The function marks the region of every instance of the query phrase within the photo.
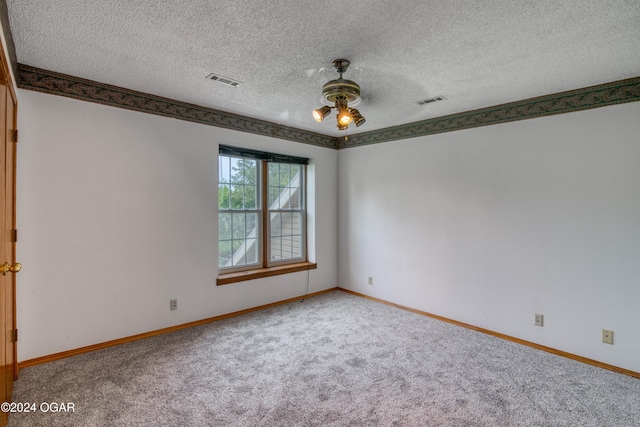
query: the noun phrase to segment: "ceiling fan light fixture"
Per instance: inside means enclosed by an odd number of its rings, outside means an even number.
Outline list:
[[[343,113],[345,114],[340,114],[338,115],[338,119],[339,123],[348,126],[352,121],[352,117],[347,113]]]
[[[317,122],[322,122],[332,108],[338,109],[337,116],[337,125],[339,130],[346,130],[351,122],[355,121],[357,126],[362,125],[365,121],[358,111],[349,107],[349,102],[356,106],[360,99],[360,86],[351,80],[343,79],[342,75],[347,69],[350,63],[347,59],[335,59],[332,64],[340,75],[338,79],[331,80],[322,86],[322,94],[323,102],[327,102],[326,106],[313,111],[313,116]],[[353,115],[353,110],[357,113]]]
[[[315,120],[319,123],[323,121],[329,114],[331,112],[331,108],[328,106],[324,106],[320,108],[313,111],[313,116]]]
[[[351,123],[352,119],[353,119],[350,113],[347,100],[343,97],[339,97],[341,98],[336,99],[336,107],[338,110],[337,118],[340,125],[341,124],[347,126]]]
[[[353,108],[349,109],[351,116],[357,128],[366,122],[366,120],[360,113],[357,109]]]

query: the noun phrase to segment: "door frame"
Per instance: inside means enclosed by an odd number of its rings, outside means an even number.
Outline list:
[[[17,101],[16,90],[11,71],[9,60],[3,45],[0,49],[0,84],[6,88],[6,98],[1,100],[7,108],[5,118],[11,119],[2,121],[5,125],[0,131],[4,136],[3,140],[5,144],[2,148],[5,156],[5,170],[10,168],[10,184],[4,185],[12,185],[11,197],[7,202],[11,203],[9,218],[3,218],[0,222],[4,227],[3,238],[10,238],[10,249],[8,259],[0,260],[0,263],[8,262],[12,264],[16,262],[16,242],[17,238],[16,225],[16,188],[17,144]],[[1,307],[0,315],[9,319],[10,326],[6,329],[17,331],[16,292],[16,279],[15,274],[7,274],[5,278],[10,282],[10,313],[5,312],[6,306]],[[7,369],[6,373],[11,379],[7,380],[11,384],[6,392],[11,393],[13,383],[18,377],[17,340],[11,339],[6,341],[11,344],[13,353],[12,362],[13,366],[11,370]],[[5,215],[8,209],[3,209],[1,215]],[[8,395],[5,400],[10,401],[12,396]],[[8,107],[12,110],[10,115]],[[11,149],[7,150],[11,143]],[[6,174],[6,170],[0,172]],[[4,194],[6,189],[2,189]],[[4,234],[8,231],[8,235]]]

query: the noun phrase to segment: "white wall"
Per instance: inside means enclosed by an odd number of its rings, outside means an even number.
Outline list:
[[[144,114],[18,89],[20,141],[18,148],[18,260],[25,265],[18,278],[19,361],[303,295],[308,273],[299,273],[216,287],[217,267],[216,157],[219,143],[310,157],[310,257],[319,267],[309,272],[309,293],[339,286],[640,372],[640,229],[640,102],[568,114],[337,151]],[[614,346],[599,342],[602,327],[616,331]],[[533,313],[545,314],[545,327],[533,326]],[[180,310],[169,312],[168,301],[178,297]],[[374,276],[374,286],[367,285],[367,276]]]
[[[337,286],[337,151],[329,149],[206,126],[28,91],[19,90],[18,202],[17,217],[19,232],[18,259],[24,266],[18,278],[17,306],[20,337],[18,352],[20,361],[304,295],[309,274],[309,293]],[[217,287],[217,150],[220,143],[309,157],[309,259],[317,262],[319,269]],[[178,311],[169,311],[169,299],[178,298]]]
[[[339,151],[339,284],[345,288],[639,372],[640,368],[640,102],[344,150]],[[601,343],[601,329],[615,330],[614,346]],[[544,314],[544,328],[534,326],[534,313]],[[367,285],[368,276],[374,277],[374,286]]]

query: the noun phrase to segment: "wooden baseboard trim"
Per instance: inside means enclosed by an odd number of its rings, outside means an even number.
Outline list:
[[[209,323],[292,302],[305,298],[309,298],[335,291],[340,291],[422,315],[480,332],[530,347],[601,368],[640,379],[640,373],[556,349],[465,323],[377,298],[339,287],[321,291],[268,304],[182,324],[118,339],[44,356],[19,362],[18,369],[22,369],[28,367],[98,350],[103,349],[138,340]]]
[[[402,309],[425,316],[490,335],[503,339],[550,353],[580,362],[625,375],[640,379],[640,373],[591,359],[580,356],[560,350],[535,343],[469,324],[461,322],[437,315],[412,308],[380,299],[346,289],[338,287],[337,290],[374,301]]]
[[[28,367],[94,351],[111,347],[130,342],[176,331],[196,326],[198,326],[241,315],[305,299],[336,291],[339,288],[331,288],[329,289],[276,302],[229,313],[182,324],[122,338],[82,347],[23,361],[18,363],[18,369],[22,369]]]

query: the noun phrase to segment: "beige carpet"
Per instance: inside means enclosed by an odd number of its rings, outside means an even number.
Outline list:
[[[15,385],[13,402],[73,402],[75,412],[17,413],[10,415],[9,426],[620,426],[640,426],[640,380],[587,365],[338,291],[202,326],[24,369]]]

